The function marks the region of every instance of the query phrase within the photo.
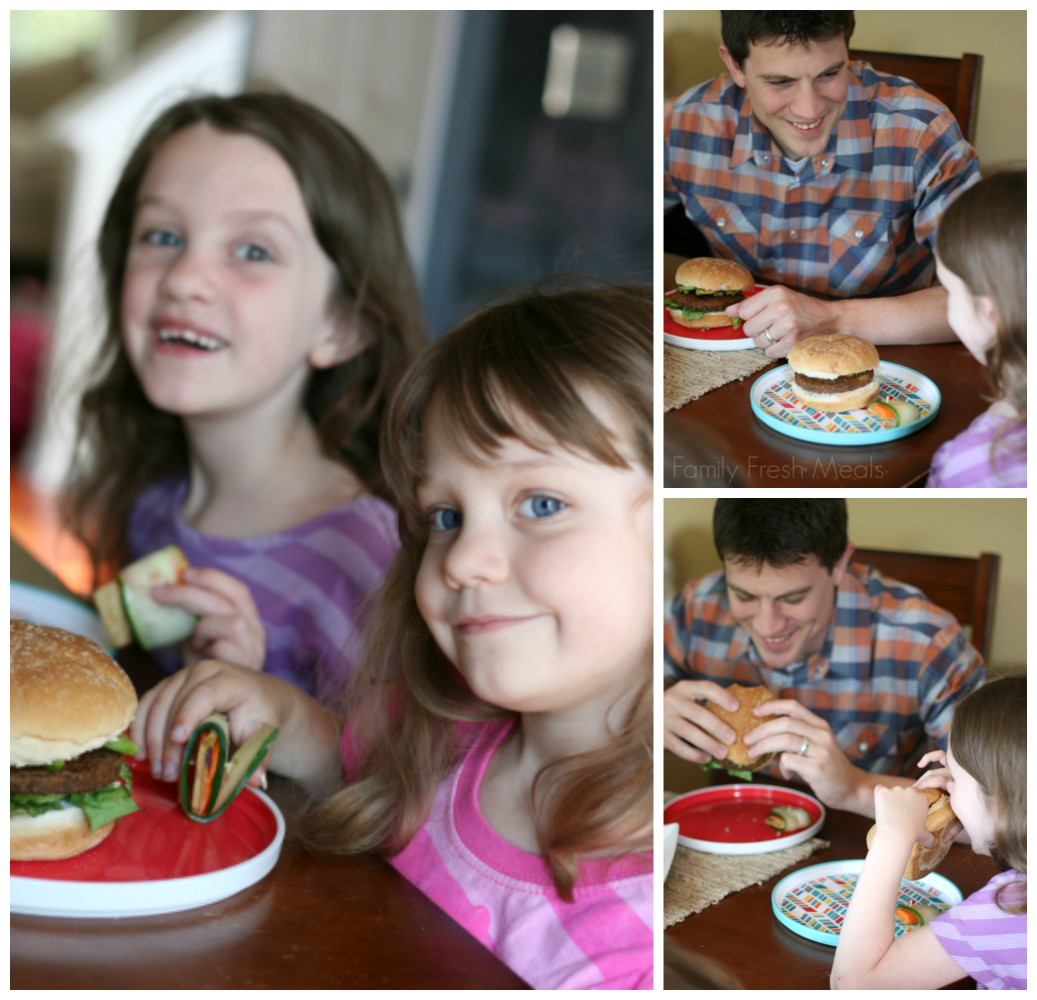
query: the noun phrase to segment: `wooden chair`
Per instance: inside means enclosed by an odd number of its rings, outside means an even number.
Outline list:
[[[975,131],[983,55],[965,54],[960,58],[950,58],[890,53],[855,49],[849,51],[850,60],[867,60],[877,71],[907,78],[945,104],[955,116],[966,140],[973,145]]]
[[[971,626],[971,643],[987,662],[991,639],[1000,555],[984,553],[977,559],[855,548],[850,561],[872,565],[886,575],[920,589],[932,603],[948,611],[964,626]]]

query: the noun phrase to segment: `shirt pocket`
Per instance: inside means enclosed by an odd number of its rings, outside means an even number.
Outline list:
[[[734,202],[692,194],[687,203],[690,217],[721,255],[734,260],[754,273],[760,273],[758,252],[761,210],[744,208]]]
[[[895,733],[888,724],[870,722],[868,723],[847,723],[837,735],[837,741],[851,761],[859,764],[888,756],[895,756],[897,752]]]
[[[870,294],[895,275],[895,242],[893,238],[893,219],[889,214],[848,209],[844,210],[833,208],[829,215],[829,288],[832,293],[860,297]]]

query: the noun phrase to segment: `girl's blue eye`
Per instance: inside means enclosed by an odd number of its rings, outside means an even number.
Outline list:
[[[462,516],[460,512],[451,508],[437,508],[428,515],[428,522],[431,531],[446,532],[453,531],[459,528],[462,522]]]
[[[535,496],[523,501],[520,507],[520,514],[525,517],[538,518],[548,517],[557,513],[565,507],[564,501],[548,496]]]
[[[168,231],[155,229],[145,232],[143,236],[142,241],[153,246],[178,247],[182,244],[179,237]]]
[[[254,243],[246,243],[235,250],[235,257],[241,260],[252,261],[265,261],[271,259],[269,254],[266,250]]]

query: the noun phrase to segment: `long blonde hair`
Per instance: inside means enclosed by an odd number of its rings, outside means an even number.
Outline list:
[[[974,297],[986,296],[992,301],[997,334],[986,353],[985,362],[993,399],[1007,399],[1018,415],[1000,428],[992,443],[990,459],[992,470],[997,473],[996,454],[1003,439],[1017,426],[1025,426],[1027,369],[1026,332],[1027,275],[1026,266],[1026,170],[1006,170],[988,176],[961,194],[950,206],[940,221],[937,234],[936,249],[940,262],[964,283]]]
[[[955,761],[975,779],[988,803],[994,819],[990,854],[1000,871],[1015,869],[1025,875],[1027,868],[1026,830],[1027,824],[1026,744],[1027,740],[1027,684],[1025,674],[987,681],[960,701],[955,709],[951,724],[950,745]],[[1027,911],[1025,892],[1009,891],[1015,883],[1000,886],[995,901],[1002,910],[1015,913]]]
[[[368,623],[366,649],[340,701],[360,763],[350,776],[353,783],[317,808],[303,824],[302,840],[315,850],[400,852],[423,824],[435,792],[461,755],[457,723],[514,716],[477,698],[436,644],[416,605],[414,589],[428,534],[415,497],[424,469],[423,427],[431,406],[462,447],[490,462],[502,438],[515,438],[542,449],[542,441],[522,436],[545,433],[563,446],[615,467],[630,467],[621,446],[632,442],[635,460],[650,472],[652,460],[652,301],[649,287],[582,285],[574,288],[536,288],[524,297],[480,311],[428,348],[404,377],[389,409],[383,439],[387,481],[400,509],[401,550],[388,570]],[[560,896],[571,901],[581,856],[627,854],[648,847],[651,826],[652,724],[651,669],[649,663],[613,738],[605,747],[553,762],[539,774],[532,793],[539,845]],[[599,391],[624,415],[628,441],[618,441],[586,404],[587,389]]]

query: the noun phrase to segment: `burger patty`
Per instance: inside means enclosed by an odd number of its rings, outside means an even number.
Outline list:
[[[808,391],[822,393],[834,393],[845,392],[863,387],[873,380],[875,370],[869,370],[864,372],[843,376],[833,379],[812,378],[797,372],[794,377],[795,383]]]
[[[43,766],[10,768],[10,794],[61,795],[93,791],[106,787],[118,779],[123,760],[119,753],[105,748],[101,748],[66,762],[61,769],[53,771]]]
[[[665,296],[669,301],[678,303],[681,307],[710,311],[722,311],[729,306],[744,301],[744,295],[740,292],[729,294],[720,294],[713,296],[701,296],[677,291]]]

